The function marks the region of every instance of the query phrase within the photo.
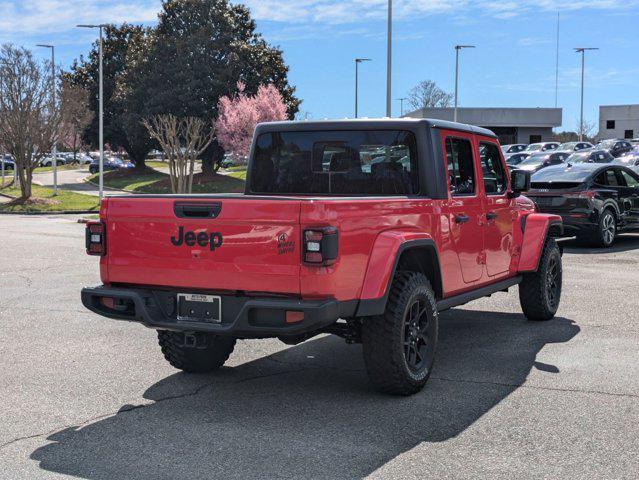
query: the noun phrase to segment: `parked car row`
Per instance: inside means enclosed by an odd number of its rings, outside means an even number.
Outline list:
[[[618,232],[629,229],[639,229],[639,147],[637,141],[621,139],[607,139],[594,144],[581,141],[561,143],[555,142],[544,142],[527,145],[523,144],[503,145],[502,150],[509,170],[523,170],[531,173],[531,187],[527,196],[535,202],[540,212],[562,215],[566,233],[592,245],[603,247],[611,247]]]
[[[568,142],[564,143],[552,142],[545,142],[541,143],[536,143],[528,145],[522,144],[505,145],[502,149],[508,164],[515,165],[519,163],[529,156],[535,153],[554,152],[575,152],[587,149],[593,148],[592,144],[588,142]]]
[[[56,155],[56,164],[59,165],[78,164],[85,165],[91,163],[92,159],[89,155],[79,152],[75,154],[75,156],[73,152],[58,152]],[[40,166],[45,167],[51,167],[53,164],[53,155],[49,154],[40,160]]]

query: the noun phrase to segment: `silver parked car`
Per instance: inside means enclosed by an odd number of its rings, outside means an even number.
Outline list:
[[[529,145],[524,151],[529,152],[539,152],[539,151],[543,152],[551,150],[557,150],[560,144],[557,142],[542,142],[538,143],[534,143]]]
[[[526,144],[508,144],[506,145],[502,145],[502,151],[504,154],[508,154],[517,153],[524,151],[528,145]]]
[[[593,144],[589,142],[567,142],[561,144],[556,150],[568,151],[572,151],[573,152],[587,149],[594,148]]]

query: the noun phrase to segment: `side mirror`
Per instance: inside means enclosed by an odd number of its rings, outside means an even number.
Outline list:
[[[511,192],[510,197],[515,198],[521,195],[521,193],[530,190],[531,186],[531,172],[522,170],[513,170],[511,173]]]

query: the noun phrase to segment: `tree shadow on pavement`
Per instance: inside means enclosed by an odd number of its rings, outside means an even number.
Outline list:
[[[137,478],[321,478],[348,478],[365,476],[422,442],[440,442],[459,435],[522,384],[533,367],[553,375],[559,371],[557,367],[536,362],[536,355],[546,344],[570,341],[581,330],[573,321],[563,318],[541,323],[528,322],[520,315],[483,312],[456,309],[442,314],[439,349],[433,376],[423,392],[408,398],[386,396],[373,391],[365,375],[360,347],[350,347],[335,337],[323,337],[234,368],[225,368],[213,375],[195,376],[178,373],[152,385],[143,396],[156,402],[145,406],[125,406],[116,414],[79,427],[72,427],[51,435],[48,444],[34,451],[31,456],[44,470],[90,479]]]

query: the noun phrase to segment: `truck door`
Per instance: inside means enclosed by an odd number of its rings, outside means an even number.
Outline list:
[[[509,272],[513,251],[513,235],[517,216],[513,207],[514,200],[508,197],[508,183],[505,164],[501,155],[501,151],[495,139],[484,137],[477,137],[477,143],[483,179],[483,189],[485,193],[484,202],[484,243],[486,267],[488,275],[492,277]]]
[[[477,183],[478,177],[473,151],[473,135],[460,132],[442,132],[443,149],[447,168],[448,176],[447,180],[449,197],[444,206],[448,218],[449,238],[451,246],[458,259],[464,284],[472,283],[481,279],[483,270],[483,261],[482,202]],[[464,285],[449,285],[447,289],[463,288]]]

